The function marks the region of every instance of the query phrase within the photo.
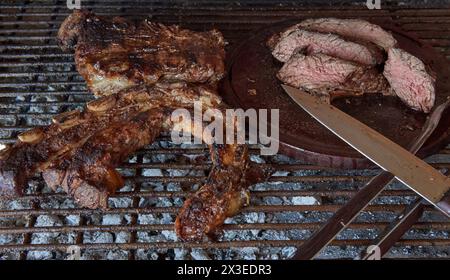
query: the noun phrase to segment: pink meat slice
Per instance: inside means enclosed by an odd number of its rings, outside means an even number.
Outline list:
[[[295,53],[284,65],[276,76],[283,82],[291,86],[304,89],[313,94],[321,97],[325,100],[329,101],[338,96],[350,96],[361,95],[365,93],[381,93],[385,95],[390,95],[391,91],[388,83],[384,77],[374,67],[366,66],[344,60],[321,53],[312,55],[305,55],[301,53]]]
[[[368,41],[373,43],[381,47],[387,51],[391,48],[396,46],[397,42],[390,32],[387,31],[377,25],[364,20],[356,19],[348,19],[326,18],[319,18],[317,19],[308,19],[290,28],[284,32],[285,34],[299,28],[325,33],[333,33],[350,38]]]
[[[304,49],[309,54],[323,53],[328,55],[366,65],[375,65],[381,63],[383,59],[382,53],[369,47],[366,45],[346,40],[338,35],[313,32],[301,29],[297,29],[282,37],[274,47],[272,53],[275,58],[282,62],[287,62],[296,49]]]
[[[388,59],[386,62],[383,73],[396,95],[405,103],[413,109],[427,113],[431,110],[434,105],[435,99],[435,78],[427,72],[426,66],[420,59],[401,49],[397,48],[391,48],[388,53]]]

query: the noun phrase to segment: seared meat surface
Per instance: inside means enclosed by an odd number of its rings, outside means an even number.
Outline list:
[[[20,195],[27,180],[36,172],[44,172],[44,177],[48,185],[53,188],[61,185],[70,195],[76,195],[75,190],[81,191],[79,184],[91,190],[97,188],[102,199],[95,200],[88,196],[84,198],[76,197],[81,206],[93,208],[105,207],[105,193],[112,193],[123,184],[119,175],[112,170],[135,151],[140,148],[151,143],[161,130],[170,125],[167,119],[172,110],[178,108],[192,108],[194,101],[203,101],[204,108],[213,107],[219,107],[221,102],[214,89],[206,85],[199,85],[195,86],[184,83],[171,83],[152,86],[138,86],[89,102],[84,111],[73,111],[64,113],[55,117],[52,125],[28,131],[19,136],[19,141],[13,146],[6,149],[2,153],[0,164],[0,189],[4,196]],[[71,182],[68,178],[76,178],[76,182]]]
[[[290,58],[283,66],[278,73],[277,77],[283,82],[294,87],[306,89],[309,92],[319,96],[326,101],[330,102],[334,97],[349,95],[349,96],[362,95],[365,93],[382,93],[386,95],[391,94],[389,85],[384,77],[373,67],[360,65],[355,63],[323,54],[305,55],[301,53],[297,53]]]
[[[48,185],[56,191],[57,186],[61,186],[64,191],[73,197],[78,205],[89,208],[107,208],[107,197],[123,186],[124,182],[121,176],[115,169],[118,165],[129,157],[133,152],[150,143],[158,136],[160,132],[163,115],[157,108],[153,110],[145,111],[124,122],[113,123],[106,129],[97,132],[89,138],[89,140],[81,146],[67,153],[61,158],[52,162],[48,169],[43,172],[43,177]]]
[[[288,61],[295,51],[300,49],[305,51],[310,54],[322,53],[339,58],[367,65],[375,65],[383,62],[384,57],[382,51],[376,47],[369,44],[362,44],[346,40],[338,35],[313,32],[301,29],[294,29],[293,31],[283,36],[273,48],[272,53],[275,58],[282,62]]]
[[[388,59],[386,62],[384,69],[384,74],[398,97],[405,103],[413,109],[428,113],[434,105],[435,99],[435,77],[429,74],[425,65],[421,60],[401,49],[397,48],[393,48],[389,50]]]
[[[162,80],[171,81],[184,81],[193,83],[216,82],[222,78],[225,72],[224,67],[224,47],[225,43],[221,33],[215,30],[204,32],[195,32],[175,26],[166,26],[162,24],[150,22],[146,20],[136,24],[121,17],[106,18],[98,16],[88,11],[76,10],[62,24],[58,33],[58,42],[64,50],[75,49],[75,60],[77,69],[86,81],[91,91],[98,96],[117,92],[125,88],[139,84],[154,84]]]
[[[178,236],[186,241],[199,240],[205,235],[214,236],[218,227],[222,225],[225,219],[238,213],[242,206],[248,205],[249,201],[248,185],[245,178],[249,163],[248,152],[246,146],[230,145],[214,145],[218,156],[212,156],[212,161],[214,166],[208,177],[206,184],[201,187],[195,194],[187,199],[176,219],[175,228]]]

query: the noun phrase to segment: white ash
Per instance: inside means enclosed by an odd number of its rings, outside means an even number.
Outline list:
[[[80,216],[78,215],[69,215],[65,217],[65,224],[69,225],[70,226],[75,226],[79,225],[80,221]]]
[[[179,183],[168,183],[166,187],[167,191],[181,191],[181,187]],[[182,176],[184,176],[183,174]]]
[[[31,202],[28,200],[11,200],[13,201],[8,201],[6,202],[6,206],[5,208],[9,210],[15,210],[30,209],[31,207]]]
[[[35,227],[54,226],[62,226],[63,224],[63,223],[60,217],[53,215],[42,215],[38,216],[35,223]]]
[[[84,237],[84,243],[114,243],[114,237],[112,233],[108,232],[84,232],[83,239]]]
[[[115,234],[115,237],[114,242],[117,243],[128,243],[130,240],[131,234],[128,232],[119,232]]]
[[[187,176],[189,174],[190,170],[186,169],[167,169],[168,175],[168,176],[173,177],[178,177]]]
[[[289,175],[290,173],[291,172],[283,171],[277,171],[273,173],[272,176],[273,177],[284,177]]]
[[[27,254],[27,260],[50,260],[54,258],[52,252],[44,251],[29,251]]]
[[[335,238],[338,239],[344,239],[348,240],[355,239],[376,239],[376,238],[381,232],[377,229],[354,229],[348,228],[344,230]]]
[[[136,259],[139,260],[157,260],[161,257],[160,256],[161,253],[154,251],[141,249],[137,249],[139,250],[136,250]]]
[[[171,241],[177,241],[178,238],[177,237],[175,231],[171,230],[163,230],[162,232],[161,230],[161,234],[165,237],[166,240]]]
[[[189,252],[187,249],[183,248],[174,248],[174,252],[175,256],[174,255],[174,260],[185,260],[187,257],[187,255]]]
[[[137,242],[141,242],[145,243],[152,242],[157,242],[174,241],[171,236],[166,236],[167,235],[162,234],[162,232],[154,231],[150,231],[146,232],[138,231],[136,235]],[[168,239],[167,237],[168,237],[170,238]]]
[[[195,260],[211,260],[211,257],[202,249],[192,249],[191,253],[190,251],[190,256]]]
[[[315,197],[311,196],[297,196],[291,198],[291,203],[294,205],[317,205],[321,204],[320,202],[320,198]]]
[[[448,259],[450,256],[450,246],[436,247],[414,246],[403,246],[405,247],[394,246],[383,258],[410,258],[411,255],[416,256],[422,256],[428,258],[437,258]]]
[[[116,250],[112,251],[109,251],[106,258],[108,260],[127,260],[128,258],[128,252],[123,250]]]
[[[0,234],[0,244],[14,244],[23,242],[24,239],[22,234]]]
[[[360,256],[361,248],[354,246],[344,246],[340,247],[336,246],[327,246],[317,257],[317,259],[333,259],[337,257],[335,256],[340,256],[340,258],[347,259],[352,259],[359,258]]]
[[[126,208],[131,207],[132,203],[132,199],[131,198],[121,197],[115,197],[113,198],[109,198],[108,203],[110,207],[115,208]]]
[[[139,214],[137,220],[139,225],[140,224],[144,225],[149,224],[155,224],[157,220],[154,216],[153,214]]]
[[[288,211],[284,212],[278,213],[273,214],[273,218],[271,219],[273,222],[286,223],[299,223],[306,220],[304,214],[297,212],[286,212]]]
[[[82,260],[114,260],[112,259],[127,260],[128,258],[128,252],[120,250],[102,250],[95,249],[91,250],[83,250],[83,251],[80,258]]]
[[[162,177],[163,175],[161,169],[143,169],[142,172],[142,176],[149,177],[153,177],[157,176],[158,177]]]
[[[403,237],[404,238],[409,239],[407,238],[416,239],[422,239],[420,238],[427,239],[448,239],[450,236],[450,232],[447,230],[424,229],[409,229],[411,230],[407,231]]]
[[[0,125],[3,126],[13,126],[17,125],[17,121],[16,117],[12,116],[2,116],[2,118],[0,118]]]
[[[102,217],[102,225],[118,225],[122,224],[123,218],[123,216],[119,214],[107,214]]]

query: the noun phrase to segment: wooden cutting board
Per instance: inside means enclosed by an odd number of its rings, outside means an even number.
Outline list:
[[[372,165],[368,160],[317,122],[291,100],[281,87],[276,75],[282,64],[272,57],[270,50],[266,47],[266,41],[271,35],[299,22],[304,19],[296,19],[282,22],[266,27],[244,42],[231,53],[228,60],[228,74],[221,85],[221,92],[226,102],[232,107],[247,109],[251,108],[260,109],[280,109],[280,153],[317,165],[338,168],[364,168]],[[379,95],[367,95],[362,97],[343,98],[333,101],[333,105],[378,131],[403,147],[407,147],[419,133],[426,119],[427,114],[414,111],[405,105],[396,97],[387,97]],[[421,59],[437,73],[436,92],[436,104],[440,103],[450,95],[450,66],[446,58],[437,52],[430,46],[422,43],[412,35],[402,31],[394,25],[379,24],[384,28],[391,31],[399,43],[400,47]],[[418,154],[421,158],[430,155],[442,148],[450,141],[450,110],[446,111],[439,126]]]

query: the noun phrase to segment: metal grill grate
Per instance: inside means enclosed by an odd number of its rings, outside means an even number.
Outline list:
[[[132,156],[120,169],[126,179],[126,186],[109,200],[110,210],[96,211],[77,208],[65,194],[51,192],[39,176],[30,181],[26,197],[0,204],[0,258],[24,259],[65,258],[68,246],[76,244],[82,249],[82,256],[87,259],[104,258],[144,259],[209,258],[220,259],[289,258],[295,251],[294,246],[299,245],[368,180],[378,170],[334,170],[305,164],[283,156],[259,157],[256,147],[252,149],[252,160],[278,170],[268,183],[253,186],[251,206],[232,219],[227,220],[223,236],[216,242],[194,244],[178,242],[172,229],[174,218],[186,195],[202,183],[210,167],[207,149],[203,146],[173,146],[167,136],[161,136],[155,143]],[[62,53],[56,45],[55,36],[61,22],[70,12],[63,1],[2,1],[0,8],[0,143],[14,142],[18,133],[29,128],[48,124],[54,114],[81,107],[92,97],[75,68],[72,55]],[[249,35],[251,31],[264,25],[291,17],[319,17],[330,16],[390,19],[400,24],[403,29],[413,32],[450,58],[450,8],[412,9],[392,7],[373,12],[360,5],[310,8],[292,5],[289,1],[275,6],[268,1],[242,1],[238,4],[225,1],[197,1],[188,5],[180,1],[165,1],[156,3],[107,0],[98,1],[82,1],[82,7],[91,9],[100,14],[130,16],[137,19],[151,16],[152,20],[165,23],[176,23],[195,30],[217,28],[222,31],[229,43],[228,51]],[[355,258],[400,211],[415,198],[414,194],[395,182],[369,207],[321,254],[321,258]],[[450,223],[440,214],[428,207],[422,218],[389,253],[388,257],[450,257]],[[450,166],[450,146],[428,160],[437,168],[448,172]]]

